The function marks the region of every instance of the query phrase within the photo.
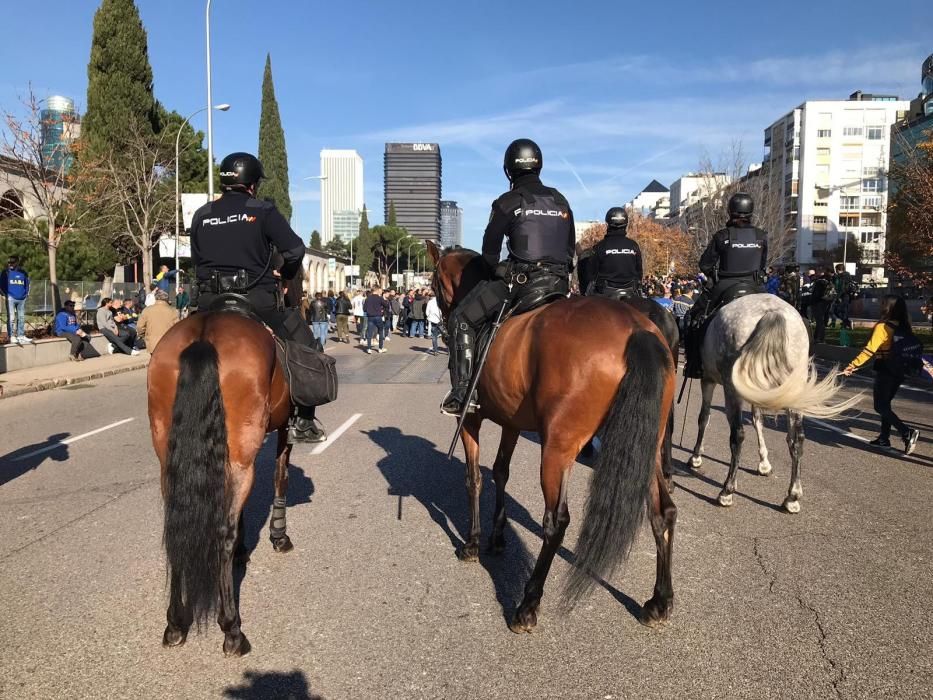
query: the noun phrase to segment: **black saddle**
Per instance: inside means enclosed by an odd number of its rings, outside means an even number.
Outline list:
[[[713,304],[713,311],[743,296],[762,292],[761,286],[758,283],[742,280],[725,288]]]
[[[534,275],[527,275],[522,269],[512,274],[511,282],[514,288],[514,302],[509,312],[510,316],[528,312],[539,307],[562,298],[566,298],[569,292],[569,285],[566,277],[556,273],[538,273]]]
[[[230,292],[224,292],[216,295],[207,310],[214,312],[228,312],[237,313],[257,321],[261,324],[265,325],[264,321],[257,314],[252,304],[246,296],[242,294]]]
[[[604,281],[597,281],[590,284],[586,292],[586,296],[599,296],[614,300],[637,299],[644,298],[635,285],[624,287],[615,287]]]

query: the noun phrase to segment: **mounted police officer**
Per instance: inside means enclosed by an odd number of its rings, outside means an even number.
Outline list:
[[[565,197],[556,189],[543,185],[539,176],[543,163],[543,156],[537,144],[528,139],[518,139],[510,144],[505,153],[503,169],[511,184],[510,189],[493,202],[491,215],[483,239],[482,254],[488,264],[495,267],[494,279],[478,283],[453,310],[448,322],[451,342],[450,367],[452,389],[440,407],[445,414],[458,415],[462,413],[472,373],[477,336],[496,318],[504,303],[510,303],[516,313],[528,310],[548,299],[568,295],[569,280],[575,249],[575,235],[572,211]],[[500,263],[499,258],[504,239],[508,250],[508,258]]]
[[[203,206],[194,214],[191,231],[192,261],[196,267],[196,305],[200,311],[218,310],[229,299],[220,295],[230,293],[246,297],[254,313],[280,338],[313,347],[315,340],[308,326],[295,309],[285,307],[280,284],[274,273],[273,256],[277,261],[281,255],[281,278],[290,280],[300,270],[305,251],[305,245],[273,203],[256,199],[256,190],[264,174],[260,161],[250,153],[236,152],[224,158],[220,166],[221,197]],[[297,406],[297,415],[290,428],[291,440],[301,442],[319,442],[327,438],[325,434],[314,422],[314,407]]]
[[[700,259],[699,266],[708,279],[708,288],[696,301],[688,315],[687,334],[685,339],[686,361],[684,372],[686,377],[702,378],[702,362],[701,358],[702,328],[710,312],[722,304],[749,293],[761,292],[767,259],[767,232],[750,225],[754,204],[750,195],[744,192],[738,192],[729,199],[727,207],[729,218],[726,226],[714,235]]]
[[[613,207],[607,211],[605,219],[607,226],[606,236],[594,246],[588,254],[584,254],[579,261],[578,268],[581,284],[581,291],[589,295],[598,295],[618,299],[637,297],[642,297],[641,283],[643,276],[643,260],[639,244],[626,236],[629,219],[628,214],[623,207]]]

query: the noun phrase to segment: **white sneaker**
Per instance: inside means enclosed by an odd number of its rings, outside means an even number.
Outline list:
[[[367,348],[365,348],[364,351],[367,354],[371,354],[371,349]]]
[[[114,354],[115,350],[115,346],[111,343],[112,344],[108,344],[108,354]]]
[[[134,349],[131,350],[131,356],[135,356],[140,354],[140,350],[134,348]]]
[[[25,336],[20,336],[17,340],[18,343],[23,344],[33,344],[33,341],[29,338]]]
[[[378,351],[379,353],[383,353],[387,351],[386,348],[382,347],[384,348],[379,348]]]

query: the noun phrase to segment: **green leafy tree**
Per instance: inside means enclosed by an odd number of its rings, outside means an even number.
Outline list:
[[[389,205],[386,223],[386,225],[393,228],[397,227],[397,216],[394,201],[390,200]]]
[[[56,264],[60,278],[67,281],[90,280],[99,280],[112,273],[114,266],[121,261],[120,252],[105,239],[86,231],[72,231],[62,242],[58,249]],[[49,263],[45,245],[33,240],[23,240],[9,234],[6,225],[0,227],[0,259],[6,260],[11,254],[19,257],[25,270],[34,280],[50,280]]]
[[[86,111],[82,124],[82,139],[91,154],[104,153],[126,140],[132,128],[150,134],[158,130],[159,122],[157,105],[153,92],[153,74],[148,55],[147,35],[135,3],[131,0],[103,0],[94,17],[90,59],[88,65],[88,81]]]
[[[316,229],[312,231],[310,239],[310,247],[316,250],[322,250],[322,244],[321,235]]]
[[[263,165],[266,178],[260,185],[259,197],[272,201],[287,220],[291,218],[292,208],[289,195],[289,183],[286,144],[273,84],[271,57],[267,54],[262,87],[262,100],[259,133],[259,147],[258,156]]]
[[[397,258],[406,252],[401,249],[400,242],[408,238],[407,231],[403,228],[385,225],[386,226],[376,226],[371,229],[371,249],[373,256],[373,269],[379,274],[381,283],[384,287],[388,284],[389,276],[394,269]]]
[[[348,245],[339,234],[335,234],[333,238],[328,243],[324,245],[323,250],[330,255],[342,257],[348,257]]]
[[[168,144],[174,149],[175,139],[178,138],[179,148],[179,160],[178,167],[181,192],[187,193],[208,192],[207,179],[205,171],[205,164],[207,160],[207,154],[206,149],[203,145],[205,136],[204,132],[194,129],[189,122],[182,127],[185,117],[176,111],[169,111],[159,103],[160,131],[166,132]],[[179,128],[181,128],[181,133],[179,138]]]
[[[359,233],[353,250],[354,258],[353,263],[360,266],[360,277],[365,276],[365,273],[371,270],[374,262],[374,256],[372,250],[373,242],[372,235],[370,230],[367,211],[364,205],[361,215],[359,229]]]

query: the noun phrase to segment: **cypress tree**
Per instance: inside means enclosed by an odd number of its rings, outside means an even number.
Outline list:
[[[310,247],[316,250],[321,250],[322,247],[321,235],[316,229],[312,231],[310,239]]]
[[[82,136],[92,153],[101,153],[124,142],[127,134],[134,124],[145,133],[158,131],[159,119],[156,101],[153,94],[153,74],[148,56],[147,35],[134,0],[103,0],[94,17],[92,42],[88,70],[87,107],[82,126]]]
[[[393,228],[397,227],[397,219],[396,210],[395,206],[394,201],[390,200],[388,212],[386,225]]]
[[[361,278],[365,277],[366,272],[370,271],[374,258],[372,249],[373,243],[368,220],[368,214],[365,205],[363,206],[359,228],[359,233],[353,249],[354,264],[359,265]]]
[[[289,193],[288,165],[284,133],[282,127],[272,78],[271,57],[267,54],[262,87],[262,100],[259,133],[259,147],[258,156],[263,165],[266,178],[260,185],[259,198],[272,200],[285,218],[290,220],[292,211]]]

